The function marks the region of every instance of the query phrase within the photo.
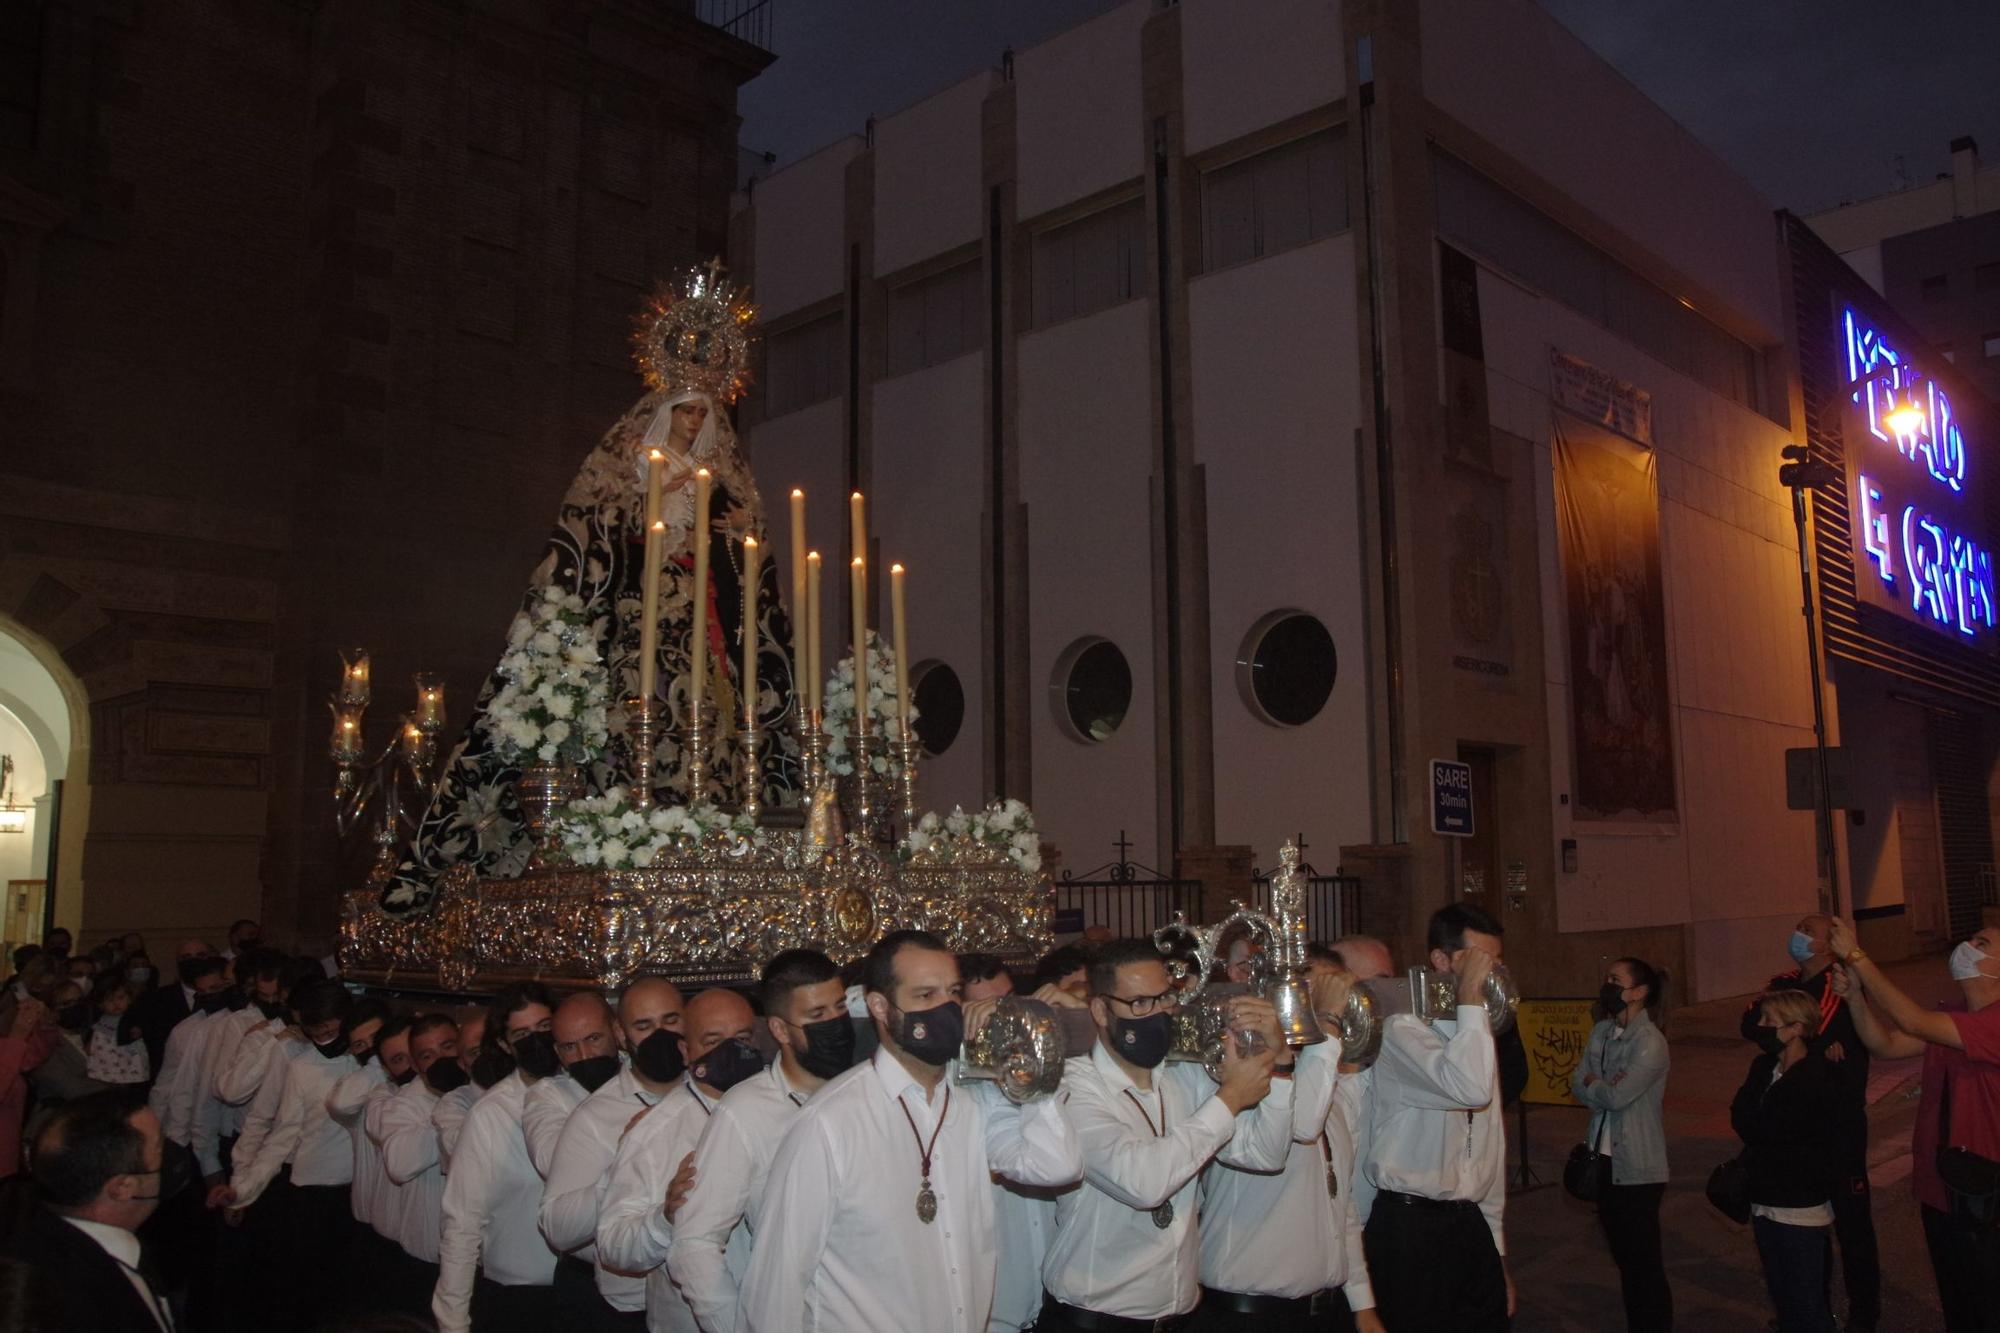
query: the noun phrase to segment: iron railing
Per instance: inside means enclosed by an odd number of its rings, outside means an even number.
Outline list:
[[[694,15],[702,22],[767,51],[771,50],[774,0],[693,0]]]
[[[1361,917],[1360,906],[1362,881],[1354,876],[1310,874],[1306,882],[1308,939],[1329,944],[1341,937],[1359,933]],[[1250,904],[1261,912],[1269,912],[1269,875],[1253,878]]]
[[[1190,921],[1198,919],[1202,886],[1199,880],[1161,878],[1113,877],[1057,880],[1054,885],[1058,933],[1101,925],[1109,928],[1114,938],[1149,935],[1155,930],[1170,923],[1178,910]]]

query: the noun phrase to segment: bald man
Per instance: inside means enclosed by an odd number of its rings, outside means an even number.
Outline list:
[[[702,992],[687,1003],[676,1048],[686,1066],[685,1085],[635,1121],[619,1143],[603,1198],[596,1236],[601,1261],[627,1274],[644,1274],[646,1326],[650,1333],[697,1333],[695,1316],[671,1278],[664,1262],[673,1239],[672,1222],[681,1197],[668,1186],[693,1155],[717,1103],[730,1088],[763,1071],[763,1061],[753,1041],[754,1013],[742,994],[719,988]],[[635,1063],[645,1061],[650,1077],[667,1071],[642,1052],[635,1053]]]
[[[620,1066],[616,1019],[610,1004],[596,991],[579,991],[563,999],[555,1009],[552,1034],[558,1068],[554,1075],[542,1077],[529,1089],[522,1110],[522,1129],[534,1167],[546,1180],[561,1133],[570,1115],[589,1095],[616,1075]]]
[[[678,988],[661,979],[643,979],[629,987],[620,1000],[614,1024],[624,1050],[635,1058],[587,1095],[563,1123],[548,1171],[538,1220],[544,1237],[559,1257],[555,1282],[563,1311],[583,1330],[644,1327],[645,1275],[605,1267],[595,1244],[596,1225],[619,1142],[629,1124],[674,1090],[682,1065],[678,1043],[684,1005]],[[570,1061],[568,1074],[573,1080],[582,1066],[588,1079],[595,1076],[589,1044],[598,1038],[596,1019],[574,995],[556,1014],[557,1055]],[[579,1040],[573,1052],[564,1042],[572,1034]]]
[[[1356,934],[1343,937],[1335,942],[1333,947],[1347,970],[1359,982],[1392,975],[1395,969],[1388,947],[1380,940],[1369,936]]]

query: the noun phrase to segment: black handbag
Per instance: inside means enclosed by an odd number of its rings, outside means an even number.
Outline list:
[[[1711,1173],[1706,1186],[1706,1195],[1711,1204],[1727,1217],[1739,1224],[1748,1224],[1751,1218],[1751,1205],[1747,1168],[1742,1154],[1717,1165]]]
[[[1564,1189],[1573,1197],[1585,1203],[1598,1203],[1610,1182],[1611,1156],[1593,1151],[1587,1144],[1579,1143],[1573,1147],[1564,1166],[1563,1177]]]
[[[1960,1146],[1950,1145],[1951,1097],[1951,1080],[1948,1072],[1945,1079],[1935,1166],[1949,1194],[1952,1214],[1985,1228],[2000,1227],[2000,1163]]]

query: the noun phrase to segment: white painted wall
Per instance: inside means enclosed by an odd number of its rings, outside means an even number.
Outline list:
[[[1344,92],[1344,57],[1338,0],[1183,0],[1181,11],[1186,149],[1194,155],[1339,99]]]
[[[1139,176],[1146,164],[1149,140],[1142,116],[1140,28],[1154,9],[1154,0],[1134,0],[1016,55],[1018,180],[1016,216],[1027,220]]]
[[[1253,846],[1263,869],[1273,868],[1282,841],[1304,832],[1317,868],[1331,873],[1339,844],[1369,841],[1365,612],[1354,443],[1360,396],[1357,311],[1351,238],[1342,235],[1197,279],[1189,288],[1194,450],[1207,469],[1217,842]],[[1252,714],[1236,684],[1236,659],[1246,633],[1267,611],[1301,609],[1321,619],[1334,639],[1340,665],[1333,695],[1320,715],[1300,728],[1278,728]],[[1255,338],[1242,337],[1248,312],[1254,312]]]
[[[848,162],[864,147],[861,138],[849,135],[778,171],[757,184],[754,196],[755,297],[767,322],[841,292],[844,282],[845,173]]]
[[[1816,897],[1811,815],[1785,809],[1783,750],[1811,742],[1803,628],[1797,607],[1796,549],[1787,495],[1777,486],[1775,460],[1788,435],[1762,417],[1720,399],[1579,316],[1482,269],[1480,291],[1494,425],[1538,441],[1537,522],[1544,604],[1556,837],[1578,839],[1578,873],[1557,877],[1558,920],[1564,931],[1689,923],[1701,966],[1697,999],[1754,989],[1772,970],[1768,922],[1810,910]],[[1568,653],[1555,508],[1547,356],[1552,344],[1652,393],[1662,510],[1661,534],[1681,822],[1667,831],[1614,828],[1573,820],[1557,798],[1570,788]]]
[[[1156,865],[1156,783],[1150,558],[1151,394],[1147,340],[1152,330],[1152,303],[1140,299],[1024,336],[1018,347],[1020,473],[1029,531],[1030,660],[1034,803],[1045,839],[1059,845],[1069,868],[1084,869],[1114,858],[1110,846],[1122,828],[1137,846],[1137,858]],[[1056,726],[1048,684],[1059,653],[1086,634],[1111,640],[1125,654],[1133,676],[1133,700],[1122,728],[1104,743],[1086,744],[1068,738]]]
[[[1428,99],[1621,232],[1700,281],[1774,343],[1783,337],[1772,208],[1747,182],[1531,0],[1422,0],[1423,75]]]
[[[881,568],[898,561],[905,563],[911,660],[940,659],[955,670],[966,697],[966,714],[957,738],[945,754],[928,760],[920,772],[919,800],[925,809],[977,808],[986,801],[982,697],[986,676],[982,629],[983,547],[983,355],[976,353],[877,383],[873,389],[874,535],[878,537]]]
[[[48,770],[42,750],[21,720],[9,709],[0,706],[0,752],[12,756],[15,765],[14,782],[10,794],[16,803],[29,808],[27,828],[20,834],[0,834],[0,889],[7,880],[41,878],[46,862],[35,858],[38,846],[45,850],[45,840],[38,836],[41,811],[35,808],[35,800],[47,792]]]
[[[875,139],[875,274],[886,274],[979,239],[983,231],[982,150],[982,105],[999,78],[989,69],[877,123]]]

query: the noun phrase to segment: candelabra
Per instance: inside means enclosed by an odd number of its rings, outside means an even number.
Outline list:
[[[763,808],[762,801],[763,774],[759,758],[763,731],[753,711],[747,713],[741,733],[743,760],[741,813],[754,822],[761,820]]]
[[[650,697],[632,697],[626,701],[633,768],[630,796],[633,807],[640,811],[648,810],[654,805],[653,776],[657,732],[654,702]]]
[[[823,721],[819,709],[811,710],[801,730],[802,774],[805,792],[809,795],[817,790],[828,775],[826,761],[829,738],[823,727]]]
[[[879,823],[883,814],[875,789],[875,777],[872,767],[872,755],[876,740],[859,719],[851,739],[854,773],[854,806],[855,824],[862,837],[871,842],[876,841]]]
[[[690,702],[687,726],[683,740],[685,765],[689,776],[689,790],[688,803],[692,806],[706,802],[709,776],[709,751],[713,733],[710,705]]]
[[[921,742],[906,722],[900,739],[892,744],[898,770],[897,779],[901,800],[901,814],[903,826],[903,836],[907,839],[915,829],[920,816],[917,802],[916,783],[916,770],[921,751]]]
[[[437,756],[436,738],[444,724],[444,693],[442,683],[430,673],[415,674],[416,709],[400,716],[393,734],[371,753],[365,738],[365,715],[372,698],[370,657],[364,649],[344,652],[340,686],[328,702],[333,720],[328,755],[335,766],[334,809],[336,833],[343,839],[351,835],[373,803],[379,816],[370,839],[377,849],[368,874],[368,884],[379,888],[394,877],[405,822],[401,788],[405,780],[427,801],[436,780],[431,772]]]

